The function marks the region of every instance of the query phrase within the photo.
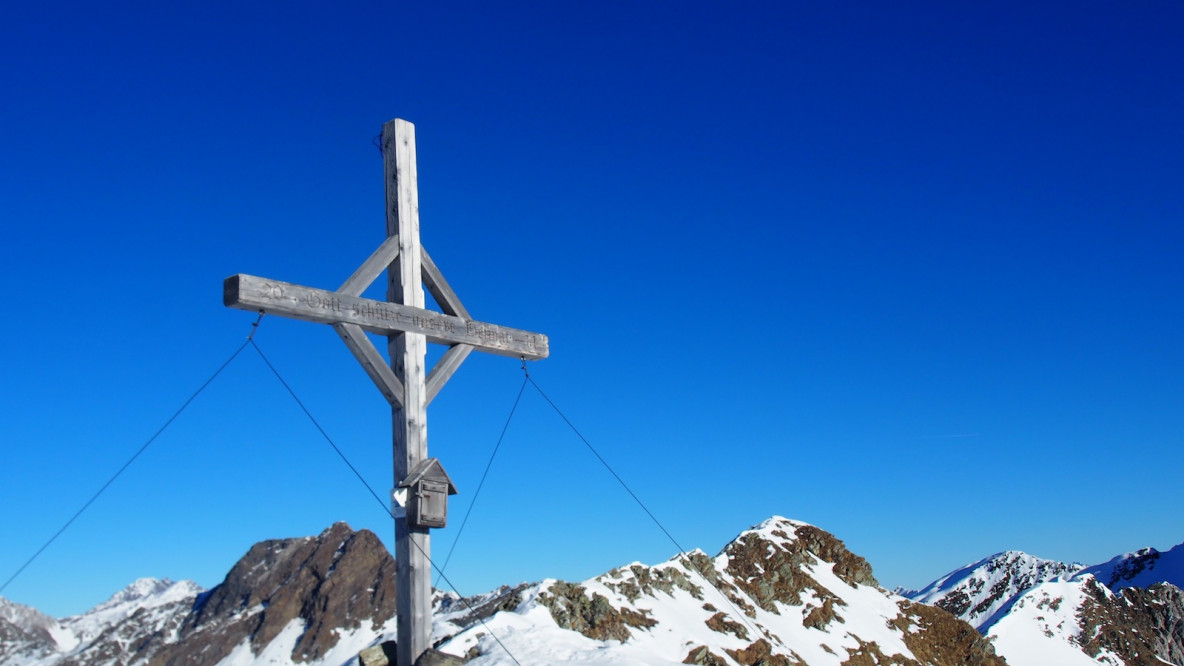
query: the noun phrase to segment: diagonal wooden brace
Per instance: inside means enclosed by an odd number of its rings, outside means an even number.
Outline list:
[[[404,387],[391,368],[359,326],[348,323],[335,323],[333,327],[362,366],[365,371],[383,395],[393,407],[402,406],[404,398]]]

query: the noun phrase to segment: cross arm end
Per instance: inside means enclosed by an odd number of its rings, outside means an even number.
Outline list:
[[[241,308],[240,292],[241,274],[237,274],[225,278],[223,285],[223,302],[224,306]]]

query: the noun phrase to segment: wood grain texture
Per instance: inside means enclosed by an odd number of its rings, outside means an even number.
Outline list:
[[[334,329],[342,339],[379,390],[393,407],[401,405],[404,398],[404,386],[360,327],[353,324],[339,323],[333,325]]]
[[[396,237],[388,237],[346,281],[337,291],[336,293],[353,296],[360,296],[388,266],[397,259],[400,249],[400,240]]]
[[[536,361],[549,355],[549,342],[545,335],[471,320],[471,316],[420,242],[414,125],[398,118],[384,124],[381,137],[385,191],[387,240],[334,292],[243,274],[225,279],[223,299],[225,306],[332,325],[392,407],[393,478],[396,489],[427,457],[427,406],[473,350]],[[411,526],[404,511],[392,510],[395,520],[397,666],[411,666],[432,644],[430,535],[428,529]],[[387,273],[387,301],[378,301],[360,297],[385,269]],[[427,342],[450,345],[430,373],[425,372]],[[366,332],[388,336],[389,365],[367,336]],[[444,312],[435,312],[425,309],[425,286]]]
[[[447,314],[469,320],[473,319],[457,296],[425,249],[421,248],[422,276],[426,287],[443,311]]]
[[[427,402],[430,403],[467,357],[473,350],[472,345],[459,344],[451,346],[437,362],[427,377]]]
[[[420,243],[414,126],[407,121],[396,119],[384,124],[382,139],[386,201],[387,236],[398,238],[399,255],[388,271],[388,302],[424,311],[425,299],[421,281],[422,269]],[[422,653],[431,647],[431,598],[430,535],[427,529],[411,527],[405,515],[396,521],[396,546],[397,666],[412,666]],[[389,355],[395,375],[403,381],[405,399],[392,411],[395,487],[399,486],[409,473],[427,458],[426,400],[426,331],[407,331],[388,335]]]
[[[550,352],[546,335],[461,318],[417,307],[362,298],[239,273],[226,279],[224,290],[224,304],[230,307],[322,323],[353,323],[369,332],[385,335],[407,332],[425,335],[430,342],[442,344],[467,344],[489,353],[531,360],[546,358]]]

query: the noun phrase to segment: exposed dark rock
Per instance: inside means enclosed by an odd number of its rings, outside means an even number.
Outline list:
[[[838,539],[818,528],[787,523],[783,529],[746,532],[721,551],[726,557],[726,578],[713,568],[711,559],[700,553],[688,557],[688,561],[738,605],[752,610],[750,599],[769,612],[777,612],[777,603],[800,607],[808,597],[815,606],[803,610],[805,627],[822,630],[846,621],[837,612],[846,603],[809,574],[813,567],[828,566],[849,585],[879,586],[866,560],[850,553]],[[873,642],[860,642],[845,663],[855,666],[867,664],[898,664],[902,666],[1003,666],[1006,662],[995,654],[991,643],[969,624],[936,607],[900,601],[901,614],[893,623],[916,660],[900,655],[887,655]],[[550,608],[558,626],[574,629],[591,638],[625,640],[630,636],[630,609],[614,609],[602,595],[588,593],[582,586],[556,582],[540,600]],[[736,662],[747,665],[789,666],[804,663],[796,654],[775,652],[767,636],[759,638],[743,649],[724,650]],[[632,577],[617,571],[602,577],[601,582],[622,581],[612,587],[633,602],[644,594],[667,593],[643,567],[632,566]],[[708,602],[702,607],[713,614],[705,621],[709,629],[750,641],[748,629]],[[683,663],[704,664],[726,663],[726,659],[714,654],[704,645],[689,651]],[[661,579],[675,581],[679,578],[666,575]]]
[[[246,638],[254,651],[260,652],[293,620],[302,623],[304,629],[291,654],[296,662],[308,662],[326,654],[338,641],[336,630],[356,629],[365,621],[375,628],[393,618],[395,610],[395,562],[374,534],[366,530],[355,532],[343,523],[337,523],[315,538],[271,540],[257,544],[230,570],[223,583],[201,596],[178,630],[180,641],[166,644],[162,638],[147,648],[152,649],[151,666],[199,665],[213,663],[227,655]]]
[[[440,652],[433,649],[428,649],[415,661],[415,666],[462,666],[467,660],[456,656]]]
[[[29,630],[0,618],[0,657],[8,654],[5,650],[11,646],[22,644],[34,648],[52,649],[55,643],[49,633],[43,629],[33,629]]]
[[[1121,583],[1132,580],[1148,568],[1154,569],[1156,564],[1161,557],[1161,553],[1154,548],[1144,548],[1134,553],[1115,566],[1109,577],[1105,582],[1106,586],[1114,590],[1119,587]]]
[[[361,651],[358,656],[359,666],[390,666],[397,663],[397,643],[393,641],[385,641],[377,645],[372,646]]]
[[[706,625],[686,636],[684,663],[711,666],[734,663],[750,666],[801,666],[803,659],[755,619],[757,607],[801,618],[804,627],[838,636],[846,629],[855,643],[843,664],[917,666],[1003,666],[990,641],[970,625],[938,607],[898,600],[900,616],[884,618],[916,658],[885,654],[882,645],[861,639],[853,618],[844,619],[846,587],[820,573],[831,570],[846,584],[879,587],[866,561],[850,553],[838,539],[820,529],[784,521],[744,533],[723,550],[718,560],[699,552],[683,555],[679,562],[650,567],[634,564],[597,579],[616,594],[596,594],[581,585],[556,581],[534,596],[537,588],[527,584],[468,599],[440,594],[437,607],[460,632],[501,611],[515,611],[530,597],[548,608],[556,624],[596,640],[637,641],[645,629],[654,628],[671,596],[690,594],[689,609],[703,608]],[[338,643],[338,633],[362,627],[379,628],[394,616],[394,563],[375,535],[336,524],[317,537],[268,541],[253,546],[218,586],[194,599],[142,608],[111,626],[69,658],[55,652],[50,630],[12,623],[0,612],[0,663],[44,656],[58,666],[194,666],[217,663],[246,642],[257,654],[293,623],[302,630],[291,656],[298,663],[321,658]],[[1079,608],[1077,641],[1087,655],[1115,653],[1128,665],[1184,664],[1184,592],[1170,584],[1128,589],[1117,595],[1090,577],[1087,601]],[[471,646],[464,659],[431,650],[417,666],[454,666],[479,656],[478,646]],[[360,666],[390,666],[395,645],[388,642],[363,651]],[[965,596],[965,610],[981,603],[987,584]],[[832,655],[844,650],[837,641],[820,647]],[[1001,591],[1029,583],[1015,576]],[[703,584],[704,578],[719,588],[727,602]],[[818,583],[830,579],[832,591]],[[739,650],[723,647],[748,644]]]
[[[498,612],[515,610],[522,604],[524,591],[529,587],[530,583],[522,583],[514,587],[503,586],[491,594],[474,597],[462,598],[453,597],[442,599],[439,605],[439,613],[449,613],[460,611],[459,615],[449,619],[462,630],[491,617]]]
[[[628,627],[647,628],[654,626],[656,622],[642,614],[627,608],[617,609],[601,594],[595,593],[589,598],[583,586],[559,581],[552,584],[548,590],[538,595],[539,602],[547,607],[558,626],[579,632],[592,639],[626,641],[632,635]]]
[[[970,609],[971,603],[971,599],[968,593],[961,589],[955,589],[944,597],[936,602],[935,605],[958,617],[965,617]],[[971,581],[972,586],[977,585],[976,591],[981,590],[982,584],[981,580],[976,579]]]
[[[190,599],[150,609],[140,608],[123,620],[108,627],[79,652],[62,660],[57,666],[85,666],[115,664],[148,664],[151,655],[165,637],[174,636],[192,607]]]
[[[704,578],[720,593],[729,601],[732,606],[749,617],[755,617],[755,606],[742,590],[720,574],[715,568],[713,560],[700,550],[681,556],[680,560],[686,565]],[[697,595],[692,589],[692,594],[695,598],[702,599],[702,590]],[[707,610],[715,611],[714,607]]]
[[[1024,593],[1038,585],[1059,578],[1073,576],[1082,566],[1038,558],[1019,551],[1004,551],[952,572],[920,591],[901,591],[903,595],[914,601],[936,605],[969,622],[985,634],[995,622],[1008,613],[1013,605]]]
[[[14,661],[19,657],[23,660],[43,657],[54,653],[58,645],[48,630],[48,626],[55,621],[50,618],[29,607],[0,599],[0,662],[6,663]]]
[[[813,608],[805,617],[803,623],[807,627],[822,630],[832,621],[846,622],[842,618],[837,615],[834,609],[834,600],[830,598],[825,598],[821,606]]]
[[[657,590],[671,596],[675,588],[686,590],[697,599],[702,599],[702,588],[690,581],[685,573],[681,568],[665,566],[661,567],[652,567],[636,564],[627,569],[634,575],[622,579],[622,571],[618,569],[609,572],[602,580],[603,584],[626,597],[632,603],[643,595],[652,595]]]
[[[970,624],[935,606],[900,600],[899,605],[902,614],[893,625],[902,631],[903,641],[919,662],[901,662],[927,664],[935,666],[1005,666],[1006,661],[995,653],[993,645]],[[896,663],[886,661],[881,663]]]
[[[701,666],[727,666],[727,662],[724,657],[719,656],[713,653],[705,646],[700,646],[692,649],[684,659],[682,663],[687,664],[693,664]]]
[[[1184,592],[1169,583],[1161,583],[1146,589],[1132,588],[1123,589],[1120,596],[1115,595],[1094,578],[1087,578],[1084,582],[1089,598],[1079,609],[1077,618],[1082,630],[1076,639],[1086,654],[1095,658],[1105,650],[1116,654],[1129,666],[1145,666],[1160,665],[1165,661],[1172,664],[1184,664]]]
[[[742,640],[748,640],[748,630],[741,624],[726,619],[725,613],[717,612],[704,623],[714,631],[722,633],[729,633],[734,635]]]
[[[746,666],[807,666],[799,661],[792,661],[783,655],[772,653],[772,646],[766,639],[760,639],[741,650],[725,650],[734,660]]]
[[[858,647],[850,653],[847,659],[842,662],[842,666],[912,666],[919,663],[896,654],[892,655],[885,655],[876,642],[866,642],[858,639]]]
[[[954,612],[963,605],[961,599],[955,599],[948,605],[939,600],[937,604],[958,616],[973,622],[981,629],[988,626],[997,615],[1006,612],[1020,595],[1042,583],[1070,573],[1077,567],[1059,562],[1035,559],[1015,551],[1009,551],[993,558],[986,564],[981,573],[984,579],[972,579],[971,593],[978,597],[987,579],[996,578],[990,589],[973,606],[959,612]]]
[[[393,641],[387,641],[361,651],[358,656],[359,666],[394,666],[397,662],[397,643]],[[428,649],[415,661],[415,666],[461,666],[469,660],[440,652],[434,649]]]
[[[802,591],[811,590],[820,597],[835,599],[840,606],[843,602],[808,574],[805,568],[816,564],[815,557],[833,565],[834,572],[842,580],[851,585],[867,585],[878,587],[870,566],[864,559],[849,552],[842,542],[830,534],[816,527],[805,525],[793,526],[786,522],[786,528],[794,530],[792,535],[782,530],[773,530],[772,535],[785,541],[774,542],[764,538],[759,532],[747,532],[726,546],[723,552],[728,558],[727,571],[741,589],[763,609],[777,613],[775,602],[796,606],[802,605]]]
[[[1160,583],[1145,589],[1129,588],[1123,591],[1122,597],[1132,608],[1133,612],[1146,618],[1148,624],[1155,637],[1156,655],[1172,664],[1184,665],[1184,591],[1172,584]]]

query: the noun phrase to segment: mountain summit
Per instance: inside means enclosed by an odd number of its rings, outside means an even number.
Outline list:
[[[969,625],[936,608],[910,602],[879,587],[866,560],[849,552],[839,539],[812,525],[775,517],[739,535],[713,558],[697,550],[655,566],[631,564],[578,584],[549,580],[525,591],[514,613],[492,618],[487,625],[512,652],[539,655],[535,663],[560,663],[574,659],[593,664],[743,664],[810,665],[878,663],[911,664],[1002,664],[987,641]],[[483,664],[503,663],[491,641],[473,641],[473,629],[454,637],[440,649],[458,654],[475,646]],[[514,615],[534,619],[528,629]],[[579,632],[586,640],[573,640],[569,631]]]
[[[938,606],[965,620],[985,632],[1010,609],[1012,603],[1024,592],[1042,583],[1071,575],[1083,569],[1082,565],[1069,564],[1043,559],[1018,551],[1007,551],[993,555],[949,573],[921,590],[901,592],[911,600]]]

